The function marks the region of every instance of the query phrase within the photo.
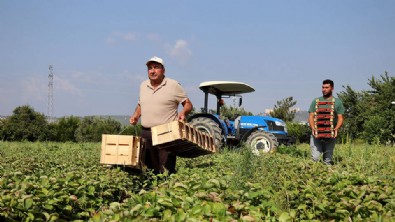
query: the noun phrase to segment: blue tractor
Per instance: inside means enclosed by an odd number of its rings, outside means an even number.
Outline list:
[[[283,144],[287,145],[291,144],[295,141],[292,137],[288,136],[287,130],[285,122],[280,119],[267,116],[238,116],[234,119],[230,120],[226,119],[225,120],[220,117],[220,110],[222,99],[232,97],[239,98],[239,107],[242,102],[242,98],[240,94],[254,92],[256,90],[247,84],[241,82],[225,81],[208,81],[200,84],[199,88],[205,93],[204,108],[202,113],[195,114],[188,119],[192,126],[197,129],[208,133],[214,137],[218,147],[221,147],[226,144],[237,145],[243,143],[245,143],[251,147],[254,153],[267,152],[274,152],[279,145]],[[217,109],[216,114],[212,114],[208,113],[208,99],[210,93],[215,96],[217,100]]]

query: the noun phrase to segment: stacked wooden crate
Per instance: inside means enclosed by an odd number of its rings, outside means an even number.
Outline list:
[[[316,133],[315,136],[317,138],[333,138],[334,136],[334,112],[335,100],[333,99],[330,101],[319,101],[317,98],[315,109],[316,107],[316,111],[314,114],[314,125]]]
[[[102,137],[101,152],[100,163],[106,165],[119,165],[131,167],[136,168],[140,168],[140,149],[141,151],[140,142],[140,137],[135,136],[121,135],[109,135],[103,134]]]
[[[180,121],[174,121],[169,123],[157,126],[151,128],[153,145],[161,149],[164,149],[177,155],[181,157],[193,158],[198,156],[215,153],[217,149],[214,138],[210,135],[206,133],[200,131],[194,128],[190,124]]]

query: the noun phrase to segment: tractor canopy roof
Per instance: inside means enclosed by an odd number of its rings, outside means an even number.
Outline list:
[[[241,82],[227,81],[205,81],[207,82],[202,82],[199,87],[202,91],[207,92],[214,95],[226,95],[233,96],[238,94],[254,92],[255,90],[254,88],[247,84]]]

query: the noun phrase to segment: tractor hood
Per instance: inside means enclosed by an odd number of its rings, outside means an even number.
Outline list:
[[[263,129],[272,133],[287,133],[286,123],[282,120],[277,118],[266,116],[241,116],[240,119],[240,127],[243,128],[253,128],[259,126],[265,127]]]

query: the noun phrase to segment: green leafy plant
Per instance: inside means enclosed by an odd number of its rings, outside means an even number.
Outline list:
[[[99,164],[100,143],[0,142],[0,220],[5,221],[303,221],[341,221],[345,220],[360,221],[392,221],[395,217],[395,190],[393,186],[395,179],[395,150],[381,145],[370,146],[366,144],[356,145],[349,143],[337,145],[334,156],[335,166],[329,166],[311,161],[308,145],[304,144],[293,147],[279,147],[278,152],[259,156],[253,155],[246,146],[235,149],[225,149],[219,153],[191,159],[178,158],[177,173],[153,175],[151,171],[142,172],[123,167],[104,167]]]

